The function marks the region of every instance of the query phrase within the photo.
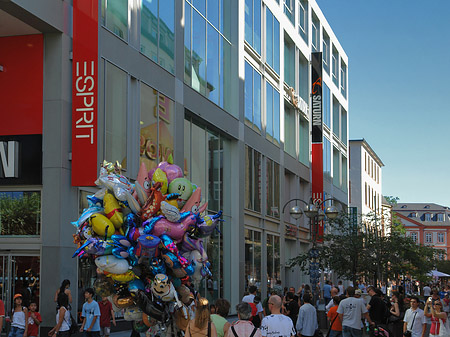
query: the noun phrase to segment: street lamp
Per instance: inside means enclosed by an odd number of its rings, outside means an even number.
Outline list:
[[[318,200],[315,201],[311,198],[309,203],[301,199],[295,198],[286,202],[282,210],[283,215],[287,206],[287,205],[294,201],[303,203],[304,205],[303,209],[297,204],[290,208],[289,214],[296,220],[300,219],[304,213],[310,220],[310,232],[312,244],[313,246],[309,254],[310,259],[309,268],[310,280],[313,293],[314,305],[317,301],[317,284],[319,280],[320,273],[319,270],[318,251],[316,247],[317,241],[317,235],[318,223],[326,219],[333,220],[337,218],[339,212],[336,206],[332,205],[326,207],[324,212],[323,207],[322,207],[326,201],[333,201],[337,202],[343,206],[341,202],[334,198],[329,198],[322,201]]]

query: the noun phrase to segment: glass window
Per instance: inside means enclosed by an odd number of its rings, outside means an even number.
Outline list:
[[[337,148],[333,147],[333,185],[337,187],[339,187],[341,186],[340,181],[340,157],[339,152]]]
[[[184,30],[184,82],[190,85],[191,81],[191,25],[191,21],[192,9],[190,5],[185,1],[185,8],[184,21],[185,25]]]
[[[267,158],[266,164],[267,163],[266,171],[267,191],[267,201],[266,214],[274,217],[279,218],[279,201],[280,189],[279,168],[279,164]]]
[[[258,152],[247,146],[246,147],[246,171],[245,194],[245,208],[258,212],[261,212],[261,154]]]
[[[426,243],[431,243],[433,242],[432,237],[432,233],[426,233],[425,236]]]
[[[245,0],[245,40],[256,50],[258,54],[261,54],[261,0]]]
[[[192,26],[193,34],[192,41],[194,41],[192,48],[192,87],[196,90],[206,96],[206,27],[206,22],[202,16],[197,12],[193,10],[193,22]]]
[[[332,53],[332,78],[333,82],[337,87],[339,84],[339,61],[339,55],[336,49],[333,46]]]
[[[438,241],[439,243],[443,243],[444,242],[444,238],[445,234],[443,233],[438,233]]]
[[[289,86],[294,88],[295,90],[295,45],[285,34],[284,45],[284,80],[288,85]]]
[[[155,168],[159,162],[166,161],[171,154],[173,157],[174,127],[174,121],[175,105],[173,101],[158,91],[141,82],[140,93],[140,163],[145,163],[147,170]]]
[[[438,213],[437,216],[437,221],[442,222],[444,221],[444,214],[440,213]]]
[[[341,136],[340,138],[342,142],[346,145],[347,145],[347,113],[342,107],[341,109]],[[376,175],[376,170],[374,170],[374,171]]]
[[[308,43],[308,1],[306,0],[300,0],[299,3],[299,23],[298,21],[299,29],[299,33],[305,42]]]
[[[175,35],[174,10],[174,0],[142,0],[141,7],[141,33],[140,46],[141,52],[152,60],[157,63],[170,72],[174,74],[174,57]],[[190,29],[190,12],[186,7],[189,25],[188,32]]]
[[[347,67],[345,63],[343,62],[341,62],[341,92],[344,97],[347,97]]]
[[[210,100],[218,105],[219,103],[219,34],[217,30],[209,24],[207,26],[207,65],[207,74],[206,95]]]
[[[345,156],[341,156],[341,169],[342,167],[341,189],[346,192],[347,192],[348,187],[347,186],[347,159]]]
[[[432,215],[431,213],[425,213],[425,221],[431,221]]]
[[[280,140],[280,95],[278,91],[268,82],[266,82],[266,137],[272,141],[279,146]]]
[[[296,150],[296,114],[294,109],[289,106],[285,104],[285,151],[295,158],[297,157]]]
[[[259,232],[248,229],[245,229],[245,289],[248,289],[249,286],[254,285],[260,288],[261,284],[261,245],[262,247],[261,233]]]
[[[309,146],[309,122],[301,117],[299,119],[299,161],[305,165],[309,167],[310,163]]]
[[[271,11],[266,7],[266,63],[274,69],[279,74],[280,60],[280,38],[279,23],[277,19],[273,15]]]
[[[127,93],[128,75],[124,71],[106,61],[106,74],[105,97],[105,160],[112,162],[119,161],[124,169],[126,169],[127,163]]]
[[[416,232],[412,232],[411,235],[411,239],[415,242],[417,242],[417,233]]]
[[[196,9],[204,16],[206,17],[206,0],[191,0],[191,2]]]
[[[330,39],[327,33],[323,29],[323,41],[322,45],[323,61],[323,68],[329,75],[330,71]]]
[[[39,236],[41,228],[41,191],[0,191],[0,236]]]
[[[331,111],[330,106],[331,101],[330,100],[330,90],[328,86],[324,83],[323,84],[323,121],[326,126],[331,127],[330,120]]]
[[[245,62],[245,115],[247,124],[255,127],[259,132],[261,129],[261,75],[247,62]]]
[[[340,137],[340,105],[338,101],[336,100],[334,96],[333,97],[333,132],[339,139]]]
[[[330,178],[331,176],[331,142],[325,137],[323,137],[323,165],[324,177]]]
[[[298,53],[300,54],[299,59],[299,95],[305,102],[309,102],[309,65],[308,60],[304,57],[302,53]]]
[[[275,285],[281,280],[280,275],[280,240],[279,236],[272,235],[267,233],[267,274],[268,290],[272,290]]]
[[[318,50],[319,52],[320,42],[320,23],[318,19],[313,12],[312,21],[312,26],[311,24],[312,32],[312,38],[311,43],[313,51],[317,52]]]
[[[106,0],[102,0],[102,24],[116,35],[123,39],[127,41],[128,39],[128,0],[116,0],[110,1]]]
[[[295,0],[284,0],[284,12],[285,14],[291,22],[291,23],[295,25]]]
[[[207,18],[208,20],[214,27],[219,28],[219,1],[215,0],[207,0]]]

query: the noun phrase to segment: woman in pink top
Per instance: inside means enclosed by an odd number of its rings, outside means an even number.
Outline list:
[[[432,301],[431,296],[427,301],[424,311],[425,316],[431,318],[431,322],[430,337],[438,337],[441,326],[440,319],[444,325],[447,319],[447,314],[442,311],[442,304],[440,300],[436,300],[433,304]]]

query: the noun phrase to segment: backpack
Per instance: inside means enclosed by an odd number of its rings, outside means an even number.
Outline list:
[[[78,326],[78,325],[71,312],[66,309],[66,311],[68,311],[70,315],[70,322],[66,322],[69,326],[69,330],[68,330],[70,335],[76,334],[79,331]],[[65,320],[65,318],[63,319]]]

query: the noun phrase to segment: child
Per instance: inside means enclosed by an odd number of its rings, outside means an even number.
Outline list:
[[[10,332],[8,337],[20,337],[27,336],[28,329],[28,325],[26,322],[26,317],[28,317],[28,311],[26,307],[22,307],[22,294],[14,294],[14,308],[12,314],[11,322],[11,327]]]
[[[82,310],[82,314],[83,320],[82,325],[79,332],[83,332],[83,337],[100,337],[100,311],[98,303],[93,299],[94,294],[94,290],[91,288],[87,288],[84,293],[84,296],[86,301],[83,305]]]
[[[102,301],[99,302],[100,314],[100,332],[101,336],[110,337],[111,318],[112,318],[114,326],[116,326],[116,323],[114,313],[111,302],[109,301],[107,297],[102,297]]]
[[[37,309],[37,305],[33,300],[30,304],[29,308],[28,321],[28,337],[37,337],[39,333],[39,326],[42,321],[42,319],[40,313],[36,311]]]

